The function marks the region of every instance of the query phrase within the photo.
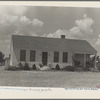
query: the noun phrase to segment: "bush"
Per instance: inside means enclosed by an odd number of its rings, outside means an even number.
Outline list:
[[[22,68],[25,70],[30,70],[29,64],[27,63],[24,64],[26,65]]]
[[[23,66],[22,63],[19,63],[16,67],[17,70],[23,70]]]
[[[80,61],[75,61],[75,65],[76,67],[80,67]]]
[[[37,63],[36,66],[36,70],[40,70],[40,67]]]
[[[82,67],[82,70],[84,71],[88,71],[90,70],[86,67]]]
[[[87,60],[85,68],[83,65],[82,67],[83,71],[91,71],[91,69],[92,67],[90,62],[88,61]]]
[[[36,66],[35,63],[32,67],[33,70],[36,70]]]
[[[60,70],[60,66],[57,64],[55,68],[56,70]]]
[[[16,66],[9,66],[5,68],[5,70],[14,71],[16,70]]]
[[[99,72],[100,70],[100,63],[99,61],[96,65],[98,70]]]
[[[64,70],[71,71],[75,71],[75,67],[71,66],[67,66],[62,69]]]
[[[13,71],[18,70],[22,70],[23,68],[22,64],[20,62],[18,65],[14,66],[9,66],[5,68],[5,70],[9,70]]]
[[[40,68],[43,67],[43,64],[39,63],[41,64],[39,64]]]
[[[53,65],[54,64],[50,64],[48,65],[51,70],[54,70],[55,69]]]

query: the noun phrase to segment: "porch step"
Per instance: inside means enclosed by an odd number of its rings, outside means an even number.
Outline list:
[[[46,66],[44,66],[39,69],[42,71],[50,70],[50,67]]]

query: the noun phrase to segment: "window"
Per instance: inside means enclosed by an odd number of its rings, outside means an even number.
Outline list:
[[[59,62],[59,52],[54,52],[54,62]]]
[[[63,62],[68,62],[68,53],[67,52],[63,52]]]
[[[30,61],[35,61],[35,52],[36,54],[35,50],[30,50]]]
[[[26,59],[26,50],[20,50],[20,61],[25,61]]]

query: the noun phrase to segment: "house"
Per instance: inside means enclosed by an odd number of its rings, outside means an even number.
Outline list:
[[[74,66],[74,59],[80,62],[80,66],[84,66],[85,68],[86,62],[88,62],[90,59],[90,55],[94,55],[96,56],[97,51],[85,40],[66,39],[65,40],[65,35],[61,35],[61,38],[52,38],[42,37],[26,36],[16,35],[12,35],[11,44],[11,50],[10,61],[10,65],[16,65],[20,63],[20,61],[23,65],[26,61],[28,63],[31,68],[33,65],[34,64],[43,64],[44,66],[46,65],[50,65],[50,64],[55,67],[57,64],[62,68],[66,66]]]

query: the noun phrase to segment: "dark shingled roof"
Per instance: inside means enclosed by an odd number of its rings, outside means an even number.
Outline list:
[[[74,53],[82,53],[91,54],[95,54],[97,52],[86,40],[82,40],[68,39],[51,38],[42,37],[26,36],[16,35],[12,35],[12,37],[13,47],[16,48],[24,49],[26,48],[33,49],[37,49],[47,51],[70,51]]]

